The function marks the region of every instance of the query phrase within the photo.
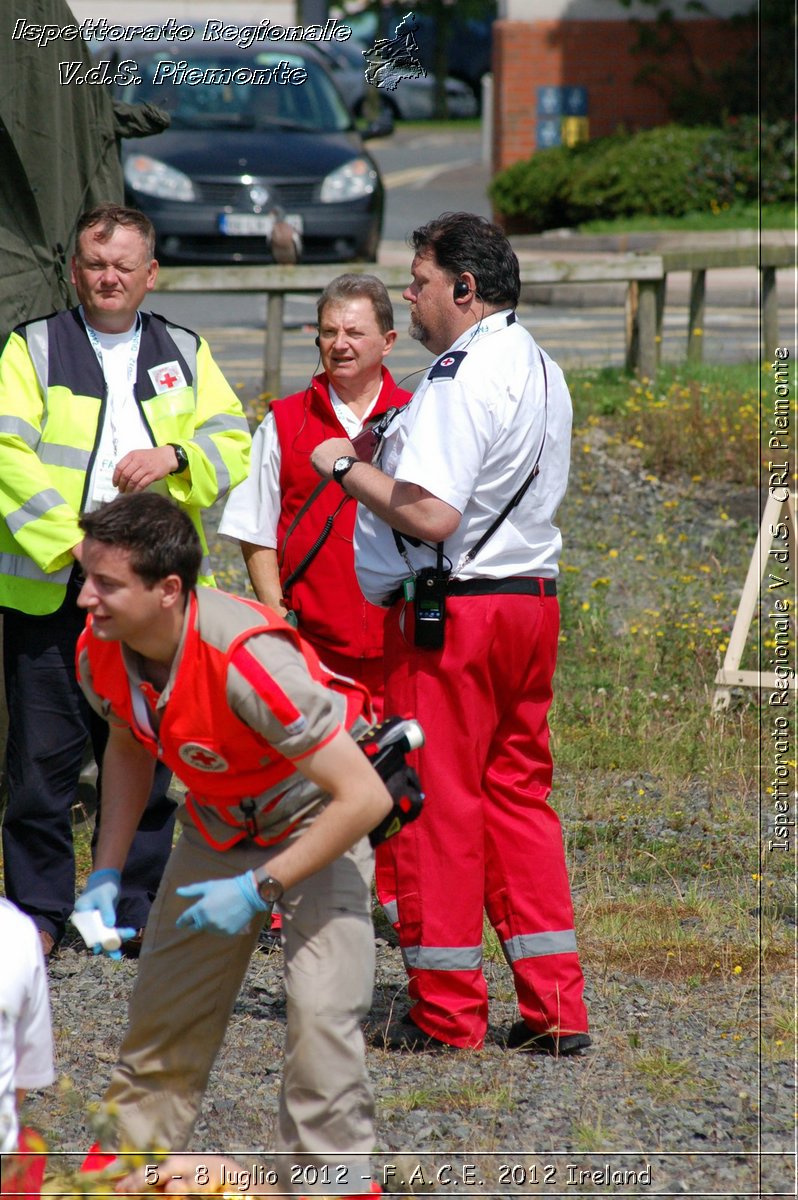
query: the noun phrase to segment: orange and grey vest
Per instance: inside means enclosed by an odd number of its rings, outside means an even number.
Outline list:
[[[137,688],[130,681],[119,642],[105,642],[93,637],[90,618],[77,646],[78,674],[81,678],[81,659],[87,657],[92,689],[101,699],[105,713],[126,723],[137,740],[168,766],[187,786],[186,806],[195,825],[215,849],[224,849],[249,836],[264,846],[280,840],[323,798],[321,792],[298,772],[295,764],[237,716],[227,701],[228,672],[232,666],[251,684],[289,734],[300,731],[305,718],[275,680],[246,646],[252,636],[271,632],[290,638],[302,654],[312,679],[338,694],[341,725],[357,733],[368,727],[369,703],[367,691],[354,682],[331,674],[321,665],[314,651],[273,611],[253,601],[203,589],[223,604],[227,639],[210,639],[203,636],[197,594],[192,595],[182,653],[166,704],[161,709],[157,737],[150,733],[140,718],[142,704],[156,702],[157,696],[147,683]]]

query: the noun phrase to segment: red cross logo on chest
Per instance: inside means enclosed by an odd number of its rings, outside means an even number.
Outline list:
[[[217,756],[213,754],[199,750],[195,750],[192,755],[193,764],[198,767],[209,767],[215,765],[218,761]]]
[[[228,770],[228,763],[222,755],[210,748],[199,744],[189,742],[180,746],[178,751],[180,759],[194,769],[201,771],[218,772]]]

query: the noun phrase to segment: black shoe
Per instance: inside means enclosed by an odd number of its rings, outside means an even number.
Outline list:
[[[124,958],[133,959],[138,959],[141,951],[144,934],[144,929],[140,927],[132,937],[122,941],[120,948],[121,953]]]
[[[405,1051],[413,1053],[445,1053],[458,1051],[460,1048],[433,1036],[420,1029],[413,1021],[408,1012],[401,1020],[402,1027],[389,1034],[385,1039],[378,1044],[383,1048],[393,1051]]]
[[[259,935],[257,949],[262,952],[268,954],[281,948],[281,928],[263,927]]]
[[[522,1019],[513,1024],[509,1032],[506,1043],[506,1049],[542,1053],[557,1057],[576,1054],[591,1046],[592,1040],[587,1033],[556,1034],[546,1033],[536,1034]]]

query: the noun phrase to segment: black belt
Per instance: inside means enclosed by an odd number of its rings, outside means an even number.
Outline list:
[[[483,579],[455,580],[448,583],[446,590],[449,596],[472,596],[496,594],[528,594],[541,596],[557,596],[556,580],[552,578],[522,576],[497,579]]]
[[[463,580],[453,580],[447,584],[446,593],[451,596],[474,596],[496,594],[524,594],[553,597],[557,596],[557,584],[554,578],[520,576],[498,579],[482,578]],[[384,602],[384,606],[389,607],[405,596],[401,586],[388,595]]]

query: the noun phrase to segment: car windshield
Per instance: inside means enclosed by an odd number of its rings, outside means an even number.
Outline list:
[[[245,129],[272,128],[336,132],[351,128],[351,115],[325,73],[316,62],[292,54],[264,53],[244,58],[185,53],[181,50],[179,57],[172,59],[160,54],[146,63],[139,59],[138,83],[125,87],[125,99],[135,103],[152,102],[171,113],[173,128],[210,129],[226,128]]]

